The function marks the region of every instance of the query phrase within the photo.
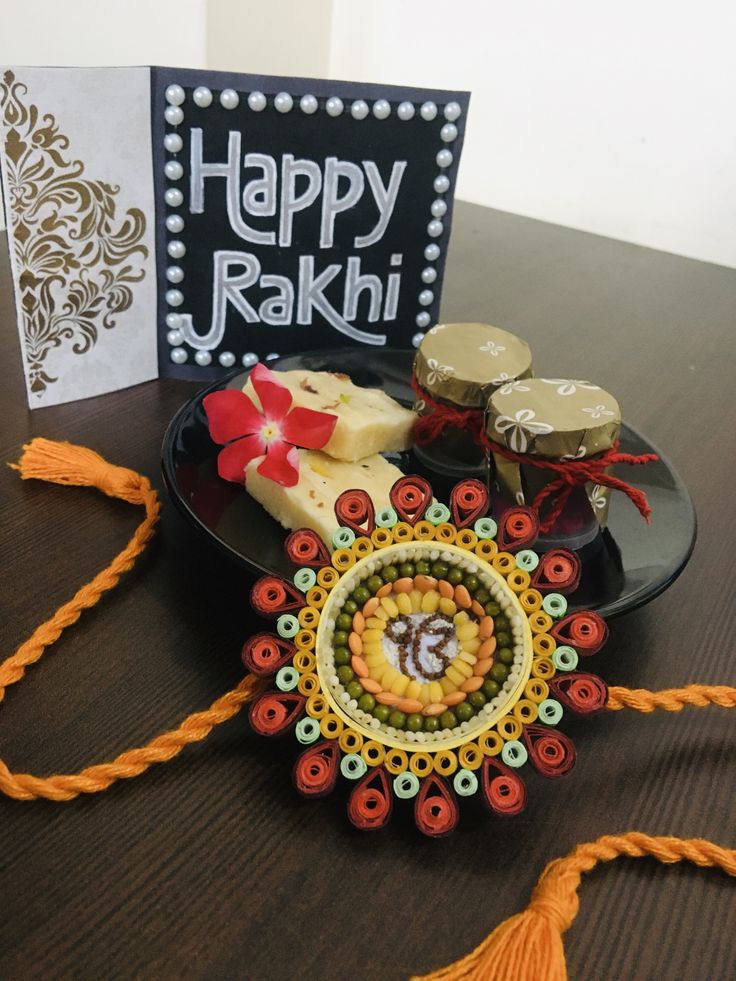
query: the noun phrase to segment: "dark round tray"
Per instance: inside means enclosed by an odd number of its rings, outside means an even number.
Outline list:
[[[659,461],[636,469],[633,479],[646,493],[653,510],[651,524],[647,525],[625,495],[612,493],[608,528],[580,553],[584,565],[580,588],[568,599],[570,609],[592,609],[609,618],[643,605],[664,591],[684,569],[696,541],[697,524],[694,508],[684,484],[669,461],[645,437],[623,424],[621,431],[621,450],[636,454],[651,452],[659,454]],[[255,574],[267,572],[291,578],[294,571],[282,548],[286,533],[243,488],[219,479],[216,469],[217,446],[210,440],[202,403],[205,394],[221,388],[243,388],[249,371],[240,370],[211,384],[188,401],[175,416],[165,434],[162,451],[163,476],[171,498],[186,519],[224,553]],[[357,385],[382,388],[389,395],[408,405],[413,399],[410,380],[414,351],[386,349],[368,352],[358,347],[288,356],[268,364],[275,370],[301,369],[346,372]],[[438,497],[443,500],[448,490],[447,479],[429,470],[410,452],[390,457],[405,472],[424,474],[432,483]]]

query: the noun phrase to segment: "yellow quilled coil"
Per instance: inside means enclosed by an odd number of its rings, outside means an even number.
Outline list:
[[[544,657],[551,656],[557,645],[555,639],[550,635],[546,633],[533,635],[533,649],[535,656],[540,656]]]
[[[503,748],[504,741],[497,731],[493,730],[488,730],[480,735],[477,740],[479,748],[484,755],[489,756],[495,756],[500,754]]]
[[[515,705],[513,709],[513,717],[523,724],[528,724],[534,722],[538,715],[538,708],[536,703],[532,700],[521,698]]]
[[[393,542],[393,538],[391,530],[387,528],[378,527],[371,533],[371,540],[374,546],[379,549],[387,546]]]
[[[408,769],[408,756],[406,752],[399,748],[392,748],[387,751],[385,759],[385,764],[386,768],[390,773],[395,775]]]
[[[304,648],[297,651],[293,659],[293,666],[302,674],[306,674],[312,672],[316,664],[316,657],[312,651]]]
[[[331,560],[333,567],[340,572],[344,572],[351,568],[356,563],[356,557],[351,548],[338,548],[332,553]]]
[[[547,633],[551,628],[553,623],[552,619],[545,611],[539,610],[531,615],[528,619],[530,628],[533,634],[538,634]]]
[[[480,768],[483,758],[483,754],[477,743],[467,743],[460,748],[458,752],[458,758],[460,766],[465,769],[474,770]]]
[[[344,721],[334,713],[328,713],[321,718],[320,727],[321,734],[328,739],[334,739],[340,737],[344,728]]]
[[[403,543],[413,540],[414,534],[413,528],[407,522],[399,522],[392,528],[392,535],[394,542]]]
[[[469,528],[458,531],[455,540],[455,544],[461,548],[468,550],[474,550],[478,543],[478,538],[475,532]]]
[[[320,610],[326,601],[328,595],[326,590],[317,584],[309,589],[306,595],[306,600],[308,605]]]
[[[428,754],[423,752],[412,753],[409,762],[409,768],[416,776],[421,777],[427,776],[433,769],[432,757]]]
[[[435,754],[434,763],[434,768],[437,773],[443,776],[448,776],[455,772],[458,766],[458,759],[456,754],[451,750],[443,750]]]
[[[435,526],[425,520],[421,520],[414,525],[414,539],[423,541],[432,540],[435,538]]]
[[[326,590],[329,590],[333,588],[339,580],[340,575],[332,566],[325,566],[318,571],[317,576],[317,583]]]
[[[317,675],[313,673],[311,674],[303,674],[300,678],[297,687],[300,693],[306,696],[310,696],[319,690],[319,681]]]
[[[483,539],[478,541],[474,549],[475,554],[486,561],[491,562],[498,553],[498,547],[496,542],[491,539]]]
[[[499,721],[497,725],[497,729],[502,738],[507,741],[513,740],[517,740],[520,736],[522,732],[522,725],[518,719],[510,714]]]
[[[555,668],[551,659],[544,657],[539,658],[535,658],[532,663],[531,673],[535,678],[539,678],[543,680],[547,680],[551,678],[555,675]]]
[[[440,523],[435,530],[435,540],[444,544],[452,544],[455,540],[457,532],[454,526],[449,523]]]
[[[529,573],[521,569],[516,569],[506,576],[508,584],[514,593],[521,594],[529,587],[530,579]]]
[[[523,591],[519,596],[519,600],[522,607],[526,613],[533,613],[541,609],[543,600],[542,594],[537,589],[529,588]]]
[[[524,689],[524,697],[537,704],[545,700],[549,694],[549,688],[545,681],[540,678],[531,678],[527,683]]]
[[[374,551],[374,546],[372,542],[368,537],[362,536],[356,538],[351,547],[351,549],[358,560],[370,554]]]
[[[492,566],[500,573],[505,576],[507,575],[516,568],[514,556],[507,552],[498,552],[491,561]]]
[[[308,606],[302,608],[299,612],[297,617],[300,624],[305,629],[310,630],[318,625],[320,617],[320,611],[314,608]]]
[[[314,648],[316,640],[316,635],[314,631],[307,629],[301,629],[295,636],[294,640],[296,647],[300,650],[310,650]]]
[[[340,748],[347,753],[359,753],[363,745],[364,740],[361,734],[349,728],[345,728],[340,735],[338,741]]]
[[[309,716],[316,719],[321,719],[329,713],[329,707],[326,698],[321,692],[314,692],[309,695],[306,704],[306,711]],[[301,680],[305,680],[307,676],[303,676]]]
[[[361,755],[365,762],[370,766],[379,766],[384,762],[386,754],[386,749],[382,744],[374,740],[367,740],[364,744],[361,750]]]

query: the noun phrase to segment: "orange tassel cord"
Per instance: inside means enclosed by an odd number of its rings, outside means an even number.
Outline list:
[[[574,921],[579,907],[578,890],[582,876],[600,864],[622,857],[636,858],[651,857],[667,865],[687,861],[702,867],[719,868],[731,876],[736,876],[736,849],[725,848],[706,840],[654,836],[633,831],[618,835],[605,835],[594,841],[576,846],[571,853],[548,864],[538,882],[527,909],[503,922],[472,952],[455,963],[426,975],[416,976],[411,981],[460,981],[466,979],[489,981],[565,981],[568,977],[562,937]]]
[[[159,498],[147,478],[131,470],[110,464],[95,452],[85,448],[38,438],[26,446],[18,465],[13,465],[23,479],[38,479],[64,485],[95,487],[107,495],[145,508],[146,515],[126,546],[92,581],[85,585],[8,658],[0,666],[0,703],[4,698],[6,688],[22,679],[27,667],[39,661],[46,649],[57,641],[65,629],[75,623],[85,610],[95,606],[106,592],[115,588],[123,575],[130,570],[153,536],[160,510]],[[254,675],[243,679],[236,688],[217,699],[207,710],[189,715],[177,728],[159,735],[145,746],[128,750],[110,762],[89,766],[77,774],[43,777],[13,772],[0,759],[0,790],[9,797],[25,801],[41,798],[57,801],[69,801],[83,793],[97,793],[107,789],[118,780],[132,778],[145,772],[153,764],[171,760],[190,744],[205,739],[215,726],[227,721],[260,692],[262,685]]]

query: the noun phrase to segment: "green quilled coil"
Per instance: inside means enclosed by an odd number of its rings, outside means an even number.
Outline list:
[[[319,721],[310,717],[306,717],[299,721],[295,728],[295,734],[298,742],[304,745],[308,745],[315,742],[320,736],[320,726]]]
[[[333,546],[336,548],[349,548],[354,543],[356,536],[353,530],[345,526],[341,526],[333,533],[332,540]]]
[[[396,511],[391,506],[386,506],[379,509],[375,517],[375,523],[377,527],[390,528],[397,524],[399,519]]]
[[[283,614],[278,617],[276,626],[278,635],[285,639],[289,639],[295,636],[298,632],[300,628],[299,622],[297,618],[290,614]]]
[[[396,796],[401,799],[411,799],[418,793],[420,786],[419,778],[413,773],[408,771],[399,774],[394,778],[393,785],[393,789]]]
[[[347,778],[353,780],[359,779],[366,773],[368,768],[366,763],[360,755],[353,753],[343,755],[340,765],[341,773]]]
[[[458,770],[455,775],[453,781],[453,785],[456,792],[459,796],[468,797],[476,793],[478,789],[478,780],[476,774],[472,771],[464,768]]]
[[[487,539],[494,539],[497,533],[497,524],[491,517],[484,517],[476,520],[474,524],[474,530],[478,538],[482,540]]]
[[[552,659],[555,666],[558,670],[567,671],[572,671],[577,667],[579,659],[578,655],[574,648],[566,645],[559,645],[553,653]]]
[[[316,573],[313,569],[304,567],[298,570],[293,577],[294,585],[301,591],[305,593],[315,585],[317,581]]]
[[[518,552],[515,557],[517,568],[530,572],[534,571],[539,564],[539,557],[536,552],[530,549],[525,549]]]
[[[557,725],[563,716],[563,709],[561,704],[555,699],[545,699],[538,705],[538,715],[540,720],[548,725]]]
[[[558,619],[564,616],[567,610],[567,601],[565,597],[558,593],[549,593],[544,598],[542,606],[544,611],[554,618]]]
[[[517,740],[512,740],[505,743],[502,750],[501,755],[503,762],[511,767],[518,768],[522,766],[527,762],[528,754],[524,744]]]
[[[281,668],[276,675],[275,681],[278,688],[282,691],[286,692],[294,690],[297,686],[300,675],[296,669],[288,665]]]
[[[425,519],[434,525],[438,525],[451,521],[451,513],[447,505],[440,503],[435,503],[428,508],[425,514]]]

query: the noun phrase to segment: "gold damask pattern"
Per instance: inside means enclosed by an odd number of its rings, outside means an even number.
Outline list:
[[[120,220],[116,220],[116,198],[120,187],[84,178],[85,165],[64,155],[71,145],[52,114],[41,115],[37,106],[23,102],[29,89],[8,70],[0,83],[0,111],[4,116],[8,198],[5,208],[12,231],[30,389],[39,396],[58,379],[45,370],[48,352],[67,342],[75,354],[83,354],[96,344],[99,328],[113,329],[118,315],[131,307],[134,285],[146,276],[142,263],[149,251],[141,242],[146,230],[146,217],[140,209],[130,208]]]

